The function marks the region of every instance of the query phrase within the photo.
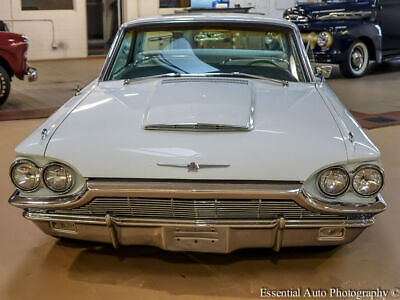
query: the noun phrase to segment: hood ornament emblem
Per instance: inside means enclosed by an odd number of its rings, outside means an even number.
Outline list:
[[[171,164],[161,163],[157,163],[158,166],[167,167],[187,168],[188,170],[188,172],[196,172],[200,169],[209,168],[226,168],[232,166],[230,165],[222,165],[204,164],[200,164],[196,162],[191,162],[187,164]]]

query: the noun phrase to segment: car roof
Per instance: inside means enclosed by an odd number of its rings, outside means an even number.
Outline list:
[[[228,13],[178,13],[180,14],[166,15],[156,17],[142,18],[128,22],[123,25],[125,27],[129,27],[141,25],[173,24],[196,23],[208,23],[216,22],[221,23],[252,24],[269,25],[287,27],[287,28],[296,29],[296,25],[282,18],[272,18],[262,15],[250,14]]]

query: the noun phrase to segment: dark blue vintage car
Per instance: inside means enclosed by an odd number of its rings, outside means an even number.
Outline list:
[[[338,64],[343,75],[347,77],[362,77],[367,71],[370,60],[374,60],[378,63],[400,57],[400,0],[324,0],[319,3],[307,3],[299,4],[285,11],[284,17],[297,24],[302,34],[303,40],[309,48],[313,50],[316,62]]]

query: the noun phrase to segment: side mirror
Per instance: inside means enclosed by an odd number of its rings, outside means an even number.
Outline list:
[[[329,65],[318,65],[320,66],[316,66],[316,73],[317,77],[324,78],[326,79],[331,78],[330,77],[332,73],[333,67]]]

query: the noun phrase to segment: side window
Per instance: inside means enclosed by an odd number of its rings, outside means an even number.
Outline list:
[[[130,63],[130,59],[133,41],[134,33],[134,31],[128,31],[119,49],[119,51],[116,58],[113,69],[112,68],[111,74],[113,74],[113,78],[110,79],[113,79],[120,74],[119,73],[124,69],[125,65],[126,66]]]

